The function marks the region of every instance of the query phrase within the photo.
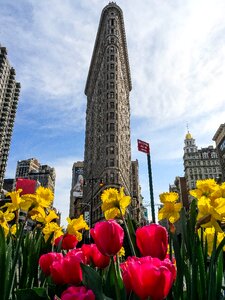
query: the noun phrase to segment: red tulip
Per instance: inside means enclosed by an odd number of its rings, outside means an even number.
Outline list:
[[[145,300],[149,297],[153,300],[163,300],[168,294],[176,277],[176,269],[170,260],[166,259],[162,261],[157,258],[153,258],[148,256],[137,259],[131,259],[128,263],[127,270],[131,286],[131,288],[135,293],[141,300]]]
[[[135,261],[139,259],[140,258],[134,257],[128,257],[126,261],[125,262],[120,264],[120,267],[122,271],[122,276],[125,287],[128,294],[132,291],[131,281],[129,273],[129,264],[133,262],[131,261]]]
[[[142,256],[149,256],[156,257],[162,260],[165,259],[167,253],[168,243],[168,235],[166,230],[165,227],[155,224],[149,224],[151,225],[144,226],[136,230],[136,242]]]
[[[57,261],[63,258],[63,255],[61,253],[49,252],[51,253],[44,254],[40,257],[39,262],[39,264],[41,269],[47,276],[50,275],[50,268],[53,262]]]
[[[95,266],[102,269],[108,266],[110,261],[110,257],[108,256],[103,255],[98,249],[96,245],[94,244],[86,245],[88,244],[83,244],[81,248],[83,252],[87,259],[87,263],[89,264],[93,263],[94,265]]]
[[[83,263],[85,262],[85,258],[83,253],[80,249],[77,249],[70,251],[62,260],[54,262],[51,266],[50,268],[51,276],[52,280],[57,284],[73,284],[75,285],[79,284],[82,280],[82,271],[80,265],[81,261]]]
[[[53,262],[53,263],[50,268],[50,274],[52,279],[55,284],[63,285],[67,283],[65,277],[65,270],[63,262],[64,262],[64,258],[59,261]]]
[[[92,290],[88,290],[88,289],[82,286],[79,287],[71,286],[65,290],[62,294],[61,296],[61,300],[95,300],[95,296]]]
[[[61,236],[54,240],[56,241],[54,242],[57,247],[61,241],[61,249],[67,250],[74,249],[76,246],[78,242],[78,241],[75,235],[67,234]]]
[[[114,220],[109,220],[107,221],[97,222],[94,228],[90,230],[91,235],[95,242],[100,252],[104,255],[108,256],[112,256],[116,255],[121,248],[123,243],[124,236],[124,232],[121,226]]]

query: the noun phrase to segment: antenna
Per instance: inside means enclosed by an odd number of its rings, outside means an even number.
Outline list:
[[[186,125],[187,131],[189,134],[189,126],[188,121]]]

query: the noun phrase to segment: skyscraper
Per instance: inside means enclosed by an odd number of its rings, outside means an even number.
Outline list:
[[[130,131],[130,111],[129,94],[132,89],[124,24],[122,9],[113,2],[110,2],[103,10],[101,16],[94,48],[86,84],[85,93],[87,97],[86,124],[85,152],[84,159],[84,178],[85,180],[83,201],[91,204],[93,223],[102,217],[99,198],[102,189],[109,187],[119,188],[123,185],[126,195],[132,195],[131,178],[131,154]],[[104,187],[99,186],[100,180],[104,181]]]
[[[9,152],[12,133],[15,118],[17,107],[20,89],[20,83],[16,82],[15,77],[15,70],[11,67],[7,58],[7,52],[6,48],[0,46],[0,191],[2,190],[5,171]]]

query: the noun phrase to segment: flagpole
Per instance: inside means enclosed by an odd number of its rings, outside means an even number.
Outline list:
[[[149,181],[150,197],[150,201],[152,217],[152,222],[155,223],[155,215],[154,200],[153,187],[152,176],[151,165],[150,150],[148,154],[147,152],[147,159],[148,169]]]

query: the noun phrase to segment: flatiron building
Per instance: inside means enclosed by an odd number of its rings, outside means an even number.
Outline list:
[[[129,94],[132,88],[124,23],[123,13],[120,7],[112,1],[103,10],[101,16],[91,61],[85,89],[85,93],[87,97],[86,122],[85,150],[84,159],[84,192],[82,201],[91,205],[91,213],[93,223],[102,218],[102,214],[100,206],[100,195],[103,189],[110,187],[120,188],[123,185],[126,195],[132,195],[131,172],[131,153],[130,130],[130,111]]]

